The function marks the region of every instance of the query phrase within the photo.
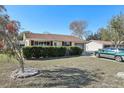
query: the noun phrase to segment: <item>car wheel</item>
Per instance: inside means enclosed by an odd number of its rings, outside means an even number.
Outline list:
[[[122,60],[121,56],[116,56],[115,59],[116,61],[121,62],[122,62]]]
[[[98,57],[99,59],[100,55],[99,53],[98,53],[96,53],[96,57]]]

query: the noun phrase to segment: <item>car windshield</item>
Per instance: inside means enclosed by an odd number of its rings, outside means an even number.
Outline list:
[[[115,51],[117,49],[113,48],[106,48],[103,50],[111,51]]]
[[[121,51],[119,52],[124,52],[124,48],[121,48],[117,50]]]

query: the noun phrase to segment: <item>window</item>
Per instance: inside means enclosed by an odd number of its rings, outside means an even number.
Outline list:
[[[107,51],[116,52],[118,50],[115,48],[106,48],[103,50]]]
[[[53,41],[49,42],[51,43],[51,46],[53,46]]]
[[[112,46],[109,45],[104,45],[104,48],[108,48]]]
[[[35,41],[35,45],[38,45],[38,41]]]
[[[124,48],[120,48],[118,49],[120,52],[124,52]]]
[[[32,39],[31,41],[31,45],[34,45],[34,41]]]
[[[42,46],[43,44],[43,42],[39,42],[39,45]]]
[[[63,46],[71,46],[73,44],[70,42],[64,42],[63,40],[62,45]]]
[[[48,41],[47,43],[48,47],[50,44]]]

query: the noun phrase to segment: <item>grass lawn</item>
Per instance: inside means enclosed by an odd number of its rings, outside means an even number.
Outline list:
[[[124,63],[118,62],[111,60],[100,58],[90,57],[84,56],[68,58],[57,59],[49,60],[31,60],[25,61],[25,66],[28,67],[32,67],[40,69],[40,74],[36,76],[28,78],[21,79],[17,79],[13,80],[9,78],[11,72],[17,68],[18,68],[18,66],[17,62],[13,59],[7,59],[9,58],[2,55],[0,55],[0,87],[42,87],[124,87],[124,80],[116,78],[115,76],[117,72],[124,71]]]

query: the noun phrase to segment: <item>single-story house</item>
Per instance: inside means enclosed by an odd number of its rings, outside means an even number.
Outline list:
[[[27,33],[23,35],[23,41],[25,42],[25,46],[76,46],[82,48],[84,48],[84,41],[83,41],[77,37],[69,35],[65,35],[51,34],[41,34],[31,33]]]
[[[97,40],[90,40],[89,42],[88,40],[84,47],[86,48],[84,48],[86,52],[93,52],[103,48],[112,47],[114,47],[113,43],[111,41],[107,41]],[[124,47],[124,45],[120,45],[119,47]]]
[[[20,46],[76,46],[81,48],[84,49],[85,52],[93,52],[103,48],[109,47],[113,47],[114,46],[112,42],[110,41],[95,40],[85,41],[82,40],[77,37],[69,35],[65,35],[51,34],[42,34],[30,33],[26,33],[24,34],[23,35],[23,41],[19,41]],[[0,41],[0,49],[3,48],[4,48],[4,41]],[[119,46],[124,48],[124,45],[121,45]]]

